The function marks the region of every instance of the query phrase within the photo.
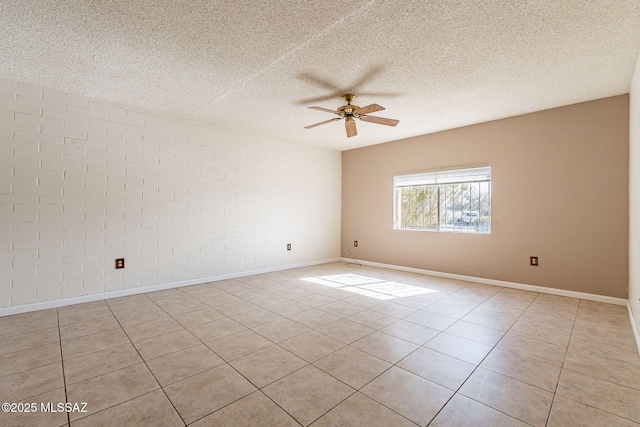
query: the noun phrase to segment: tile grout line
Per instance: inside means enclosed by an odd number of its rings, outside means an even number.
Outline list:
[[[634,388],[623,384],[607,379],[597,377],[580,373],[581,372],[574,371],[569,368],[565,368],[564,366],[573,334],[575,328],[580,307],[587,300],[579,299],[579,304],[576,312],[576,316],[573,323],[570,337],[564,357],[560,375],[556,387],[556,392],[559,385],[562,374],[565,369],[583,375],[608,382],[623,387]],[[559,395],[554,391],[554,398],[550,412],[555,404],[557,396],[570,400],[577,403],[591,407],[591,405],[580,401],[573,398]],[[605,409],[594,407],[596,409],[605,412],[609,414],[635,423],[636,421],[628,418],[618,413],[615,413]],[[606,359],[610,359],[608,357],[600,356]],[[625,363],[627,362],[621,361],[619,362],[627,364]],[[636,390],[640,391],[640,387]],[[596,353],[589,353],[597,355]]]
[[[469,379],[480,367],[482,363],[497,346],[499,343],[513,327],[517,321],[521,318],[529,307],[530,307],[540,294],[539,292],[538,294],[527,306],[504,334],[498,342],[492,346],[492,350],[487,353],[466,378],[459,387],[455,390],[453,394],[445,404],[441,406],[438,412],[427,425],[429,425],[456,395],[458,395],[461,388],[466,384]],[[528,423],[502,411],[470,397],[460,394],[462,396],[478,403],[484,406],[488,407],[509,417],[527,424]],[[483,303],[490,299],[492,297],[488,297]],[[482,303],[475,307],[478,308]],[[505,377],[511,378],[511,377],[505,375]],[[514,380],[519,381],[513,377]],[[548,415],[547,417],[547,423],[548,421]]]
[[[466,382],[473,374],[478,368],[484,359],[489,355],[491,351],[490,351],[483,358],[461,384],[456,390],[454,390],[452,395],[447,400],[439,409],[436,413],[427,424],[427,426],[431,424],[449,403],[458,393],[458,392]],[[398,363],[405,359],[417,351],[421,348],[424,348],[424,345],[430,341],[445,333],[448,328],[459,321],[469,313],[474,310],[492,297],[493,295],[484,300],[473,308],[470,312],[457,319],[453,324],[446,328],[438,332],[438,334],[431,338],[424,344],[420,346],[415,350],[396,363]],[[430,349],[446,356],[452,357],[458,360],[462,360],[433,349]],[[453,292],[449,295],[454,294],[466,288],[465,287]],[[432,381],[435,385],[436,384],[449,390],[452,390]],[[411,373],[413,372],[408,371],[403,368],[398,366],[398,368],[406,371]],[[492,351],[497,344],[497,343],[492,347]],[[441,300],[435,301],[437,302]],[[429,381],[431,380],[426,379]],[[413,374],[416,375],[418,374]]]
[[[60,328],[60,322],[59,311],[56,307],[56,317],[58,333],[60,349],[60,353],[62,372],[62,376],[65,395],[65,402],[68,402],[67,386],[66,381],[66,375],[64,365],[64,357],[62,349],[62,340]],[[70,414],[68,411],[66,414],[67,421],[67,425],[70,425]]]
[[[187,424],[182,416],[178,411],[174,404],[171,400],[153,372],[149,367],[146,360],[144,359],[119,320],[108,303],[105,303],[114,317],[120,326],[120,327],[134,349],[142,361],[149,372],[151,374],[161,390],[174,409],[176,413],[180,418],[185,427]],[[106,410],[126,402],[131,401],[141,396],[149,394],[156,390],[153,390],[148,392],[119,403],[108,408],[102,410]],[[163,308],[161,307],[145,294],[144,295],[157,306],[161,309]],[[125,367],[120,369],[126,369]]]
[[[575,327],[575,324],[577,319],[577,315],[584,300],[580,299],[577,307],[575,316],[572,323],[571,332],[569,336],[569,340],[563,357],[562,364],[560,367],[560,371],[553,394],[553,399],[547,415],[547,421],[544,426],[548,426],[550,421],[550,417],[557,399],[558,394],[557,393],[561,378],[565,368],[564,366],[565,364],[567,355]]]

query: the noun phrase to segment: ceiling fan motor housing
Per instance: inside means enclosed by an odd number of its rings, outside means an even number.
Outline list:
[[[355,98],[355,94],[346,94],[342,97],[347,101],[347,105],[342,106],[337,109],[337,111],[341,112],[348,116],[351,116],[353,112],[354,111],[360,108],[360,107],[355,105],[351,105],[351,101]]]
[[[349,104],[340,107],[336,110],[339,112],[344,113],[344,115],[349,116],[353,115],[353,111],[354,111],[360,108],[359,106]]]

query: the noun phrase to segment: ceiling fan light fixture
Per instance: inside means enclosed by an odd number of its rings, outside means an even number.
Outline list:
[[[351,101],[355,98],[355,94],[346,94],[342,97],[347,101],[347,105],[343,105],[336,110],[331,110],[326,108],[313,106],[308,108],[335,114],[339,117],[304,127],[308,129],[337,120],[345,119],[345,124],[347,137],[352,137],[357,135],[355,123],[355,119],[388,126],[396,126],[399,122],[399,120],[367,115],[371,113],[384,110],[384,107],[377,104],[371,104],[364,107],[360,107],[355,105],[351,105]]]

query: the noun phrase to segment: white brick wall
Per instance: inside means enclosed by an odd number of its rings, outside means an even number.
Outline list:
[[[278,140],[186,119],[123,107],[6,80],[0,80],[0,308],[17,306],[109,292],[322,261],[340,257],[341,154],[336,151]],[[126,257],[126,269],[114,269],[114,258]],[[286,252],[286,243],[292,243],[293,251]]]

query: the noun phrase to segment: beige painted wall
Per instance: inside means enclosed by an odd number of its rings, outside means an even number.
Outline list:
[[[629,264],[629,302],[636,325],[636,332],[640,331],[640,57],[639,57],[632,80],[630,95],[630,167],[629,199],[630,207]],[[640,350],[640,340],[637,343]]]
[[[628,270],[629,96],[623,95],[413,138],[343,152],[342,247],[355,259],[623,298],[627,297]],[[476,235],[392,230],[392,178],[394,173],[487,164],[492,166],[492,234]],[[539,267],[528,266],[531,255],[539,256]],[[359,240],[359,247],[353,247],[353,240]]]

